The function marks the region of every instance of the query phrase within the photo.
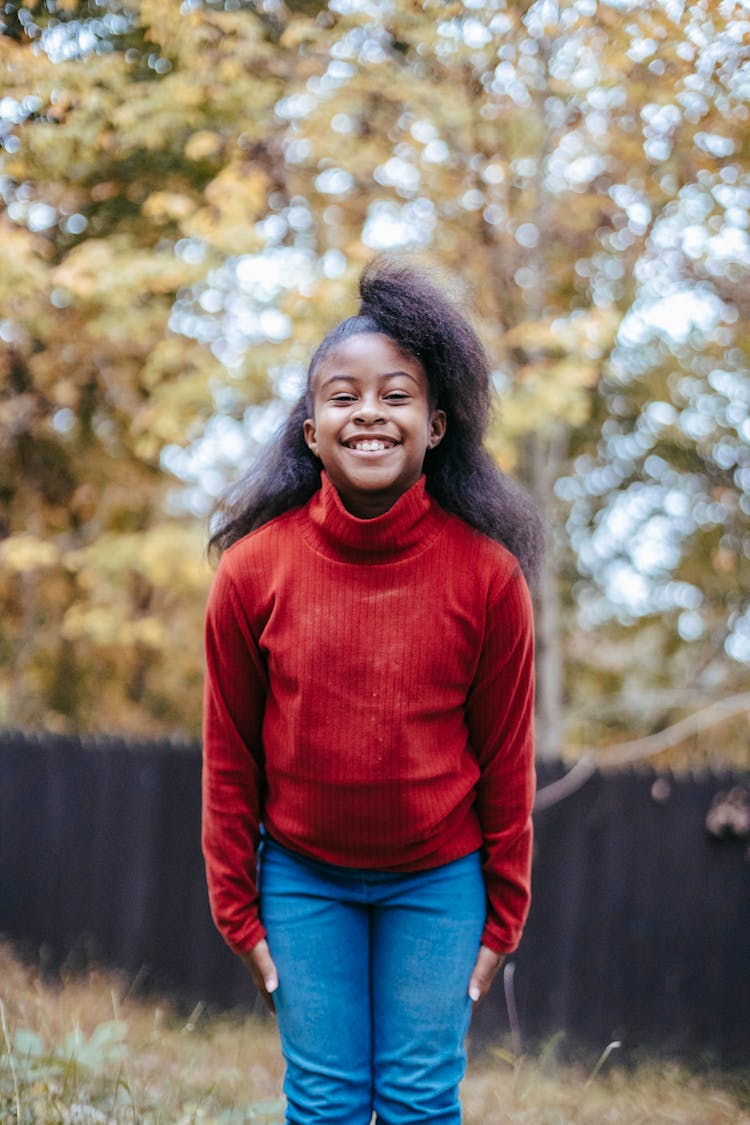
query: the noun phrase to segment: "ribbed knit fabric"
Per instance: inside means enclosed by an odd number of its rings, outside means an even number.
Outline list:
[[[515,949],[528,911],[533,790],[533,645],[531,599],[515,558],[501,546],[441,509],[426,491],[423,477],[382,516],[364,521],[349,514],[324,473],[322,487],[305,506],[282,515],[234,544],[223,556],[210,592],[207,616],[207,671],[204,718],[203,841],[213,918],[226,940],[238,952],[247,952],[265,935],[259,916],[254,864],[261,822],[280,843],[305,856],[342,866],[394,871],[419,870],[446,863],[483,846],[489,912],[482,941],[496,952]]]

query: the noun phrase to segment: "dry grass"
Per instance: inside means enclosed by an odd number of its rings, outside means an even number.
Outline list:
[[[532,1060],[522,1060],[515,1072],[505,1073],[484,1063],[470,1069],[464,1088],[465,1125],[750,1125],[750,1109],[747,1098],[742,1097],[739,1080],[729,1084],[726,1076],[699,1076],[673,1064],[642,1064],[633,1071],[609,1063],[592,1082],[587,1071],[574,1067],[549,1067]]]
[[[209,1018],[198,1010],[187,1019],[166,1005],[127,997],[127,984],[115,975],[93,973],[84,978],[70,978],[55,986],[42,983],[38,975],[15,961],[7,950],[0,946],[0,998],[3,1004],[5,1025],[0,1042],[0,1122],[17,1122],[19,1101],[21,1121],[50,1125],[57,1123],[137,1122],[146,1125],[172,1125],[191,1122],[217,1122],[227,1125],[243,1122],[278,1122],[283,1068],[275,1037],[268,1024],[246,1017]],[[40,1057],[26,1049],[29,1031],[40,1038],[43,1053]]]
[[[249,1125],[254,1122],[279,1125],[283,1119],[281,1097],[282,1065],[273,1027],[249,1016],[215,1017],[197,1011],[188,1019],[167,1006],[127,996],[127,983],[113,974],[96,974],[48,985],[0,945],[0,993],[2,1025],[0,1032],[0,1122],[52,1125],[189,1125]],[[732,1085],[725,1076],[696,1075],[673,1065],[643,1065],[629,1072],[615,1065],[613,1055],[598,1074],[544,1060],[525,1058],[514,1065],[502,1051],[490,1051],[472,1060],[464,1087],[465,1125],[750,1125],[750,1108],[738,1081]]]

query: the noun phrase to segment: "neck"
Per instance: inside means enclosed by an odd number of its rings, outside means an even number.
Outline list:
[[[390,510],[400,497],[380,494],[369,494],[364,497],[351,498],[339,491],[338,495],[344,508],[353,516],[358,519],[370,520],[383,515]]]
[[[441,530],[447,516],[425,491],[424,476],[383,510],[375,510],[366,515],[350,511],[324,472],[321,490],[314,495],[308,507],[309,519],[308,530],[310,542],[322,553],[346,562],[389,562],[421,553]]]

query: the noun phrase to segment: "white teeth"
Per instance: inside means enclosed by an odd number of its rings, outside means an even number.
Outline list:
[[[377,451],[383,451],[388,447],[385,442],[373,440],[364,440],[356,443],[354,447],[356,450],[368,452]]]

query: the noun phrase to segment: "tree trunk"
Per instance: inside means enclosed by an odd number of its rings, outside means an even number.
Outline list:
[[[563,648],[561,603],[558,572],[558,547],[561,537],[557,512],[553,500],[554,483],[561,471],[568,435],[567,426],[560,422],[551,437],[531,433],[524,445],[524,477],[544,517],[547,533],[546,549],[535,591],[536,665],[537,686],[536,725],[537,756],[548,759],[561,756],[563,741]]]

